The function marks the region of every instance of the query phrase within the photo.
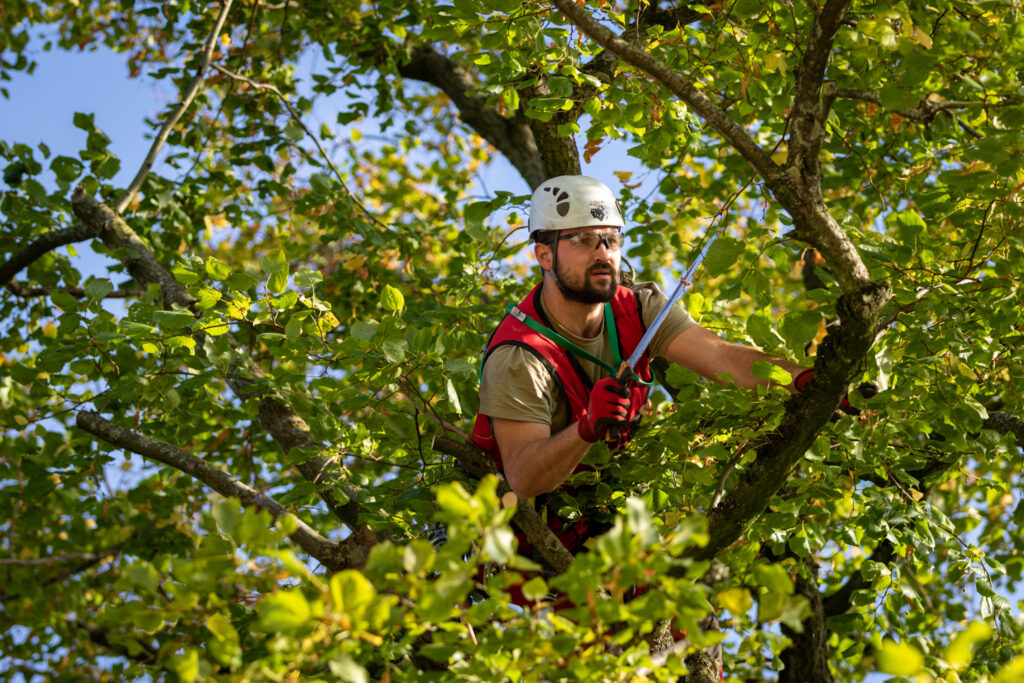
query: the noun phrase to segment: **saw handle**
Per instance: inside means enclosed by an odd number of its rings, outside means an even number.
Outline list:
[[[627,361],[623,361],[620,366],[615,376],[616,381],[622,386],[628,390],[633,380],[633,373],[629,366]],[[605,441],[611,449],[617,445],[621,437],[621,430],[615,426],[609,426],[605,436]]]

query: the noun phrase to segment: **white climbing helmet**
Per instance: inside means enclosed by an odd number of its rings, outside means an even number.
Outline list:
[[[624,228],[623,217],[615,198],[610,189],[598,180],[580,175],[564,175],[549,179],[542,183],[532,195],[529,222],[529,233],[531,237],[540,231],[609,226]]]

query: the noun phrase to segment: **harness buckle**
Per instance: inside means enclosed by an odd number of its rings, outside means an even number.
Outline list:
[[[527,316],[516,306],[512,306],[509,310],[509,314],[522,323],[526,323]]]

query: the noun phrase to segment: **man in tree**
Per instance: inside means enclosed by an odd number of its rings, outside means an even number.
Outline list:
[[[617,366],[631,353],[667,298],[653,282],[624,287],[619,284],[623,217],[610,188],[592,178],[572,175],[553,178],[541,184],[532,196],[529,223],[530,238],[543,273],[542,282],[502,320],[488,345],[482,369],[479,412],[474,428],[474,441],[494,456],[513,490],[525,500],[557,490],[578,468],[591,445],[606,438],[613,449],[622,447],[635,427],[652,382],[649,358],[659,356],[718,382],[731,381],[748,388],[767,383],[753,374],[756,361],[768,361],[785,369],[796,380],[787,386],[799,388],[810,378],[810,371],[743,345],[726,341],[695,322],[681,306],[673,308],[635,368],[636,380],[622,384],[614,377]],[[587,537],[600,531],[585,517],[568,528],[549,513],[549,523],[569,550],[575,552]]]

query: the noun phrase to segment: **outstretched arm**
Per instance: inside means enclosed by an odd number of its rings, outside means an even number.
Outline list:
[[[719,337],[700,325],[693,325],[674,338],[665,354],[666,359],[705,377],[721,383],[727,382],[729,377],[738,385],[745,388],[752,388],[759,385],[768,385],[767,381],[753,376],[753,365],[759,361],[768,361],[784,369],[794,378],[805,369],[789,362],[770,356],[755,348],[730,342]],[[786,387],[792,390],[794,385],[790,382]]]

